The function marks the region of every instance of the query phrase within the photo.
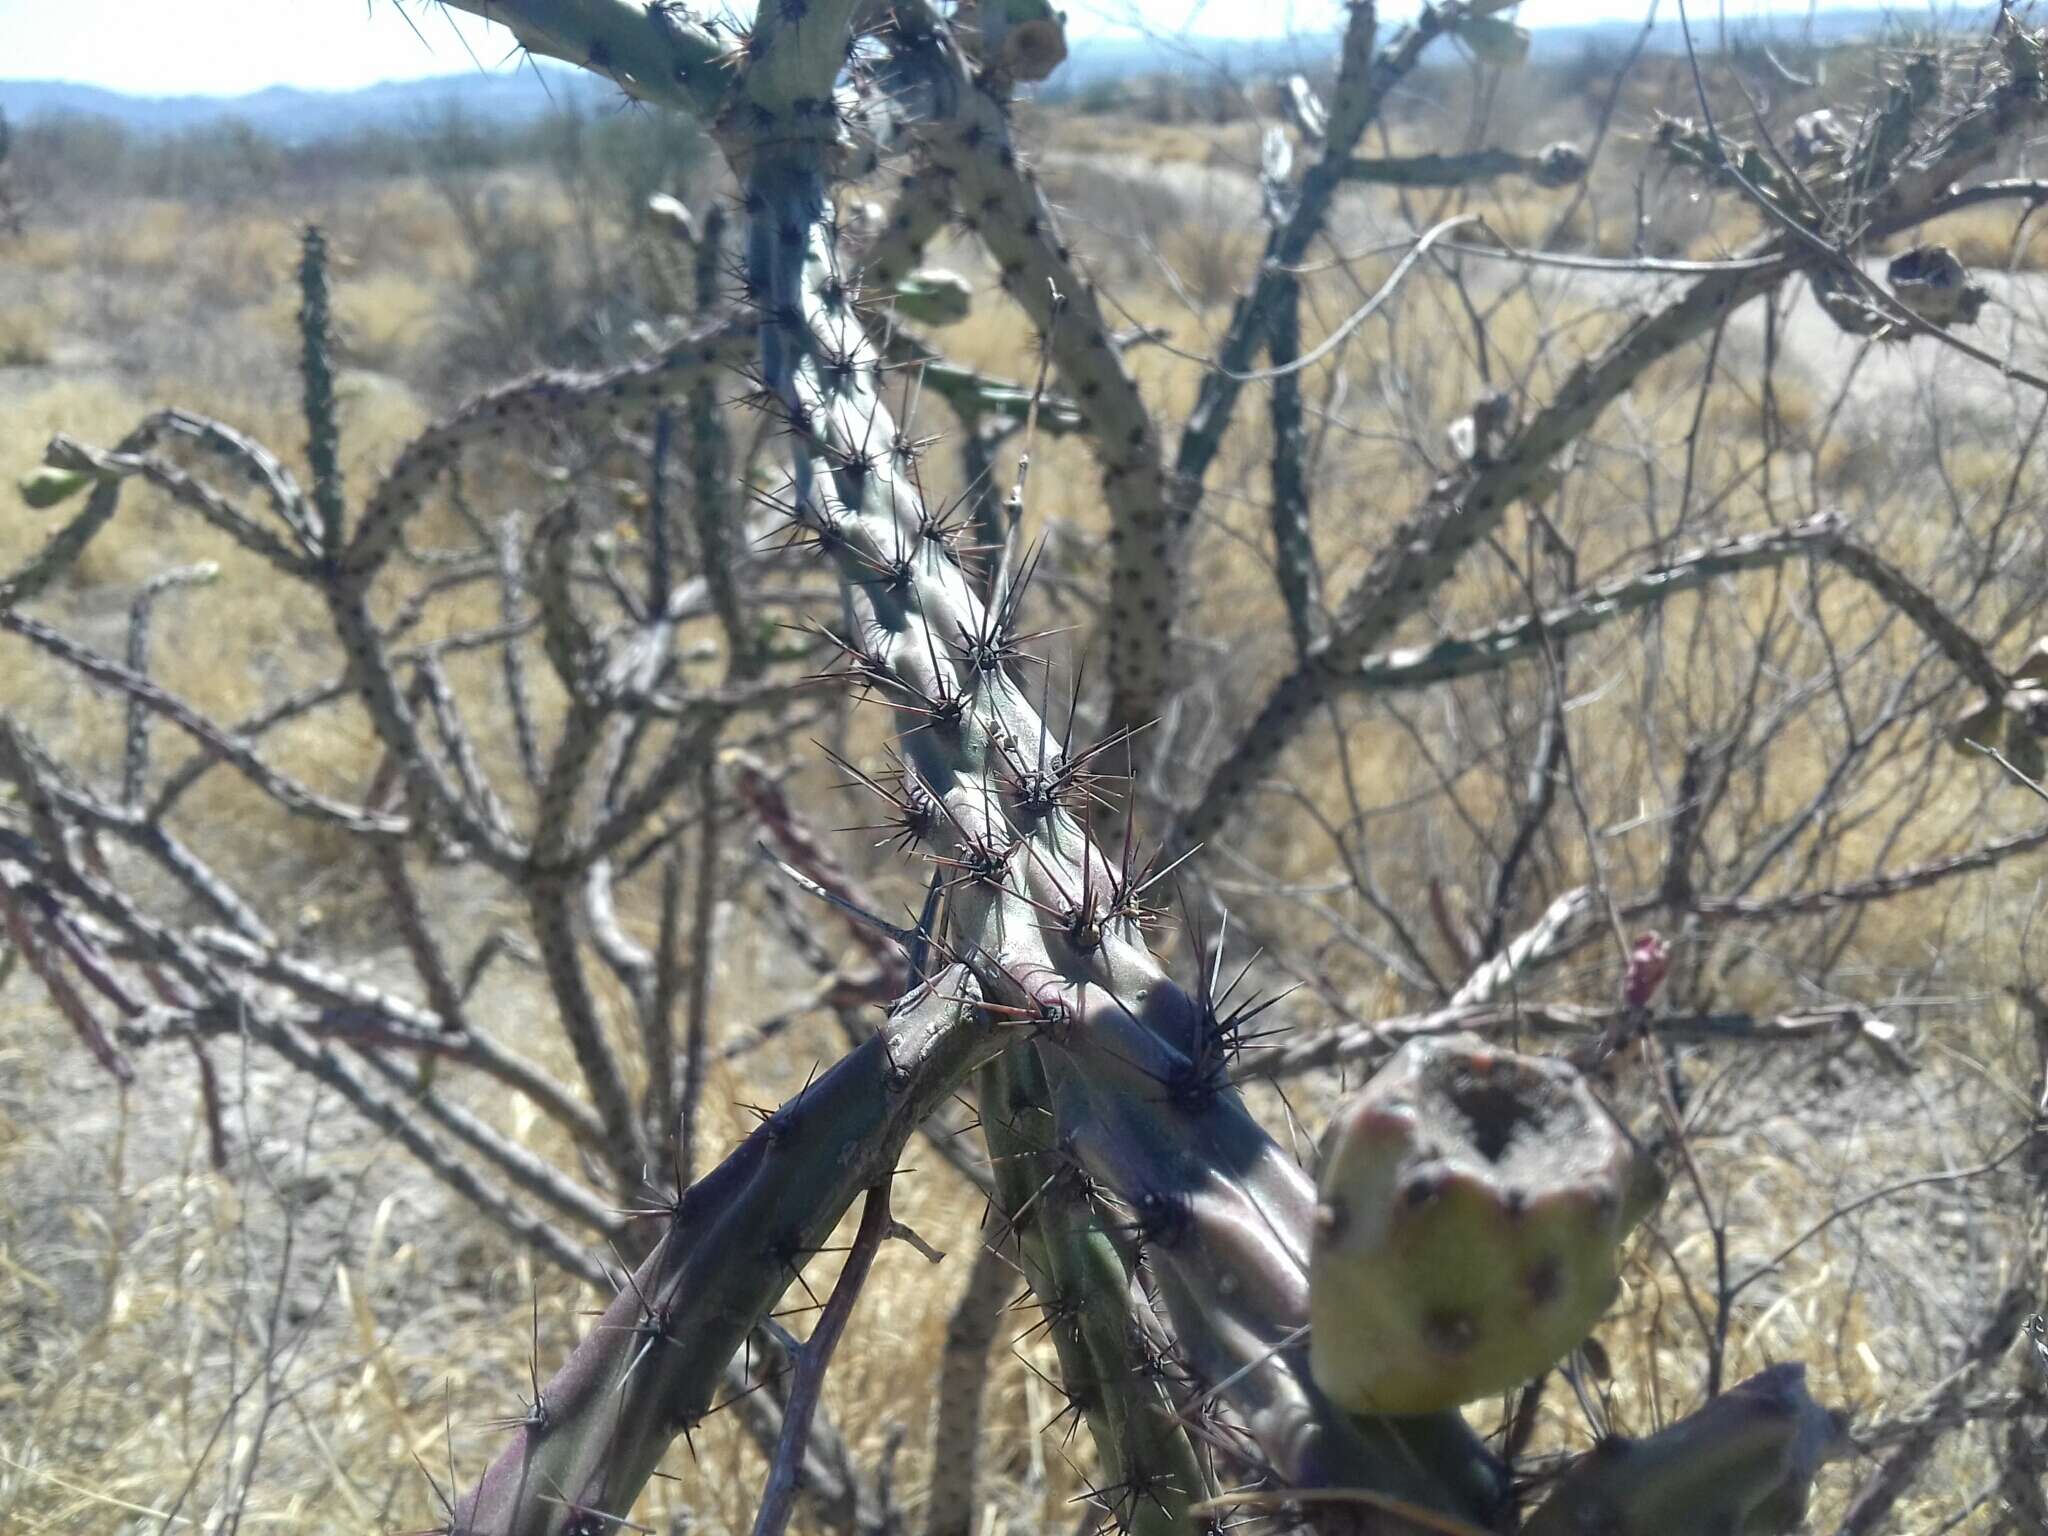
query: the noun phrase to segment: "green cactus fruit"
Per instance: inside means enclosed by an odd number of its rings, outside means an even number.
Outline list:
[[[898,283],[894,295],[897,308],[905,317],[924,324],[949,325],[965,319],[971,308],[972,286],[966,278],[947,269],[927,267],[912,271]]]
[[[1655,1167],[1566,1062],[1494,1051],[1468,1036],[1409,1043],[1337,1114],[1323,1143],[1310,1271],[1311,1368],[1317,1384],[1337,1403],[1359,1414],[1418,1415],[1452,1408],[1513,1387],[1551,1365],[1581,1341],[1617,1294],[1617,1246],[1662,1193]]]
[[[1527,28],[1489,15],[1468,15],[1456,24],[1456,35],[1481,63],[1511,69],[1525,62],[1530,51],[1532,35]]]
[[[18,484],[19,493],[28,506],[40,510],[52,508],[71,498],[97,478],[91,472],[44,466],[23,477]]]
[[[1779,1536],[1798,1529],[1806,1515],[1813,1475],[1844,1447],[1843,1419],[1816,1403],[1807,1392],[1803,1364],[1787,1363],[1770,1367],[1653,1436],[1636,1441],[1614,1436],[1574,1464],[1525,1527],[1526,1536],[1747,1536]]]

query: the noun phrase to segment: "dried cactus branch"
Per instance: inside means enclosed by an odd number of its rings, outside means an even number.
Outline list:
[[[59,433],[45,450],[45,464],[57,470],[94,476],[102,480],[135,477],[160,490],[247,549],[289,573],[302,576],[312,569],[307,557],[246,516],[214,487],[144,450],[102,452]]]
[[[177,408],[154,413],[144,424],[145,430],[154,430],[159,442],[167,439],[185,444],[218,460],[224,468],[234,470],[264,492],[274,513],[286,524],[303,551],[310,553],[316,548],[313,531],[308,520],[304,493],[291,471],[264,446],[223,422]]]
[[[1273,375],[1269,411],[1273,443],[1271,458],[1272,504],[1270,518],[1273,531],[1276,575],[1297,656],[1305,655],[1323,626],[1321,580],[1313,542],[1307,476],[1307,438],[1304,426],[1300,371],[1293,366],[1301,354],[1299,282],[1290,276],[1278,295],[1266,348]]]
[[[745,364],[756,344],[751,323],[713,316],[652,357],[600,372],[553,371],[540,373],[482,393],[410,441],[382,477],[365,506],[346,556],[352,571],[373,569],[395,551],[406,521],[416,512],[430,487],[456,463],[462,448],[522,428],[611,417],[634,408],[648,408]],[[498,11],[498,0],[478,0],[477,10]],[[632,0],[610,0],[624,9]]]
[[[367,837],[399,836],[408,829],[406,820],[342,803],[318,792],[270,765],[245,741],[222,730],[193,707],[149,679],[67,637],[51,627],[24,614],[9,610],[0,612],[0,627],[63,661],[89,678],[115,689],[144,708],[174,724],[243,774],[248,781],[291,813],[331,823]]]
[[[1350,0],[1334,95],[1321,131],[1320,154],[1288,192],[1288,212],[1270,233],[1252,292],[1240,298],[1181,435],[1169,482],[1174,504],[1168,530],[1175,541],[1184,538],[1203,497],[1205,478],[1221,446],[1252,363],[1269,340],[1273,324],[1283,313],[1294,272],[1323,230],[1358,143],[1378,115],[1389,93],[1416,68],[1429,44],[1463,19],[1469,7],[1456,3],[1427,9],[1383,52],[1377,52],[1378,18],[1374,0]],[[1157,715],[1157,693],[1132,696],[1118,718],[1134,723]],[[1133,593],[1113,593],[1113,612],[1125,608]]]
[[[143,678],[149,675],[153,617],[156,603],[165,593],[178,588],[209,584],[219,572],[210,562],[165,571],[147,581],[130,605],[125,665],[131,674]],[[140,806],[149,769],[150,726],[154,716],[140,700],[130,697],[126,713],[120,802],[131,809]]]
[[[930,1459],[933,1466],[926,1489],[924,1536],[974,1536],[980,1521],[979,1472],[984,1400],[989,1371],[988,1357],[999,1328],[1016,1268],[990,1240],[978,1247],[965,1285],[949,1317],[934,1396]]]
[[[1583,178],[1585,160],[1567,146],[1559,145],[1534,155],[1496,148],[1460,154],[1427,154],[1403,157],[1353,158],[1340,167],[1343,178],[1351,182],[1408,187],[1455,187],[1512,176],[1526,177],[1548,187],[1566,186]]]
[[[110,522],[119,506],[121,483],[118,478],[95,478],[85,506],[46,541],[41,551],[0,581],[0,615],[38,596],[73,566],[88,544]],[[128,446],[126,440],[117,451]]]
[[[1856,571],[1842,551],[1851,546],[1839,515],[1825,514],[1782,529],[1739,537],[1676,557],[1652,569],[1610,581],[1572,597],[1536,616],[1507,620],[1479,632],[1446,638],[1427,645],[1372,655],[1360,662],[1355,686],[1371,693],[1426,687],[1483,673],[1542,653],[1547,643],[1591,632],[1608,623],[1737,572],[1772,566],[1796,557],[1837,561]],[[1938,622],[1944,636],[1959,629],[1943,616]],[[1921,603],[1912,612],[1917,621],[1927,608]],[[1968,650],[1982,655],[1972,640]]]
[[[887,1171],[865,1193],[862,1217],[844,1265],[818,1321],[799,1354],[782,1430],[753,1529],[755,1536],[782,1536],[794,1508],[811,1426],[830,1361],[879,1250],[891,1230],[890,1193],[894,1173]]]
[[[1384,1060],[1411,1039],[1465,1034],[1550,1036],[1591,1041],[1601,1038],[1627,1014],[1624,1009],[1532,1002],[1520,1004],[1480,1003],[1342,1027],[1293,1044],[1275,1047],[1243,1063],[1234,1074],[1241,1079],[1283,1079],[1355,1062],[1369,1064]],[[1793,1045],[1838,1038],[1863,1038],[1885,1051],[1891,1049],[1899,1031],[1873,1010],[1847,1005],[1766,1016],[1744,1011],[1655,1015],[1649,1025],[1658,1038],[1677,1043],[1745,1042],[1763,1045]]]
[[[1301,729],[1346,682],[1368,653],[1418,610],[1449,576],[1466,550],[1494,530],[1514,502],[1550,483],[1553,462],[1654,362],[1718,326],[1733,309],[1774,290],[1789,276],[1837,261],[1835,250],[1784,234],[1763,236],[1721,269],[1704,275],[1665,307],[1634,319],[1611,344],[1575,368],[1553,401],[1519,430],[1501,452],[1441,480],[1378,553],[1365,576],[1339,606],[1330,635],[1276,685],[1165,839],[1176,854],[1213,836]],[[1888,185],[1864,238],[1873,239],[1917,221],[1945,195],[1952,181],[1991,159],[2001,141],[2048,115],[2048,101],[2031,82],[2014,78],[1993,85],[1978,106],[1960,118],[1930,158],[1903,171]]]

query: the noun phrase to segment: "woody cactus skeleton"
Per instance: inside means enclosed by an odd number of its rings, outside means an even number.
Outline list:
[[[49,759],[25,728],[0,721],[0,770],[15,787],[26,830],[0,829],[9,928],[62,1011],[111,1068],[152,1039],[242,1033],[325,1081],[519,1239],[584,1279],[603,1273],[566,1221],[639,1260],[570,1361],[523,1406],[496,1461],[444,1511],[451,1533],[594,1533],[621,1526],[671,1444],[734,1392],[774,1461],[761,1527],[778,1528],[800,1484],[835,1528],[874,1526],[816,1392],[888,1219],[898,1154],[965,1084],[977,1086],[995,1209],[990,1241],[1023,1271],[1052,1333],[1070,1406],[1096,1439],[1102,1514],[1120,1529],[1167,1533],[1277,1504],[1314,1529],[1503,1531],[1522,1517],[1507,1467],[1457,1410],[1541,1372],[1580,1344],[1613,1293],[1620,1248],[1656,1186],[1648,1157],[1569,1067],[1458,1039],[1411,1045],[1337,1118],[1316,1180],[1251,1115],[1234,1081],[1259,1005],[1234,999],[1211,956],[1192,990],[1170,978],[1147,938],[1172,864],[1094,840],[1096,777],[1124,737],[1076,751],[1030,682],[1021,545],[973,569],[953,517],[921,494],[915,441],[891,417],[863,281],[832,202],[838,179],[904,137],[925,156],[905,203],[950,194],[1033,319],[1058,397],[964,374],[964,399],[1092,442],[1118,534],[1109,624],[1117,723],[1151,711],[1164,687],[1182,539],[1254,356],[1299,362],[1297,265],[1344,183],[1439,184],[1510,173],[1562,185],[1586,169],[1573,153],[1366,161],[1355,153],[1382,102],[1438,36],[1512,53],[1517,39],[1484,5],[1437,8],[1382,49],[1370,6],[1352,8],[1334,102],[1298,110],[1316,159],[1297,181],[1275,162],[1268,261],[1237,311],[1169,476],[1159,435],[1043,196],[1009,144],[1006,90],[1059,60],[1058,21],[1041,7],[978,7],[972,31],[908,4],[885,15],[835,0],[769,5],[744,35],[641,0],[449,0],[655,104],[703,118],[738,179],[745,300],[647,361],[603,376],[543,376],[490,394],[417,440],[354,513],[337,472],[322,250],[310,238],[302,278],[310,493],[272,456],[216,422],[161,412],[108,452],[60,439],[26,490],[35,506],[90,496],[40,556],[0,583],[0,626],[200,739],[205,758],[148,799],[147,732],[135,725],[119,797],[99,797]],[[843,678],[894,713],[899,772],[864,776],[932,882],[884,1021],[703,1177],[646,1195],[647,1169],[688,1165],[720,809],[713,745],[753,711],[788,701],[720,553],[736,547],[711,381],[744,370],[790,456],[770,510],[836,574]],[[1524,425],[1501,402],[1353,593],[1320,616],[1301,485],[1286,527],[1294,665],[1167,832],[1169,861],[1228,821],[1310,711],[1341,692],[1396,692],[1495,669],[1732,573],[1810,557],[1855,575],[2004,707],[2004,738],[2036,729],[1982,646],[1832,517],[1720,544],[1579,592],[1562,607],[1414,651],[1375,652],[1612,398],[1736,303],[1841,259],[1784,235],[1632,327]],[[220,730],[148,679],[145,604],[124,666],[22,612],[111,520],[124,482],[141,479],[319,596],[349,659],[321,696],[359,698],[386,759],[359,807],[277,772],[254,746],[267,722]],[[488,559],[458,578],[500,582],[507,618],[477,649],[532,630],[567,703],[552,736],[538,729],[514,647],[502,657],[534,814],[519,825],[476,761],[443,668],[453,642],[398,648],[410,618],[379,619],[369,589],[412,552],[406,528],[467,447],[516,425],[641,422],[654,413],[646,589],[635,591],[571,506],[482,529]],[[1840,1427],[1780,1368],[1633,1448],[1618,1437],[1561,1479],[1529,1530],[1789,1530]],[[238,892],[163,830],[161,809],[219,761],[280,804],[373,844],[427,1006],[307,963]],[[430,933],[403,841],[478,863],[516,887],[589,1102],[474,1027],[471,994],[502,945],[454,966]],[[2024,36],[1991,91],[1919,154],[1894,144],[1856,239],[1913,223],[1996,135],[2042,111]],[[639,1212],[630,1220],[433,1089],[407,1054],[475,1069],[533,1099]],[[857,1261],[783,1385],[759,1394],[755,1362],[782,1349],[770,1310],[855,1203]],[[697,900],[669,865],[655,955],[617,920],[614,887],[677,843],[657,819],[689,783],[699,787]],[[1568,949],[1583,901],[1478,967],[1437,1027],[1519,1027],[1520,1011],[1484,1012],[1520,973]],[[186,930],[153,917],[113,878],[102,840],[156,862],[221,920]],[[659,501],[674,433],[689,432],[705,578],[679,581]],[[585,943],[627,995],[653,1081],[637,1093],[598,1018]],[[725,630],[727,673],[714,688],[686,688],[673,654],[678,624],[703,611]],[[676,1074],[674,930],[699,926],[689,1072]],[[895,289],[938,222],[906,206],[869,251]],[[174,452],[237,471],[259,493],[260,519],[175,460]],[[1595,1062],[1641,1025],[1650,988],[1591,1029]],[[117,1026],[101,1029],[72,973],[114,1005]],[[546,1219],[476,1176],[450,1145],[493,1171]],[[143,966],[154,1002],[110,970],[109,958]],[[608,590],[626,618],[593,622],[591,592]],[[1385,1035],[1316,1058],[1385,1056]]]
[[[918,490],[912,455],[881,403],[876,360],[856,312],[857,280],[842,262],[829,190],[838,115],[828,108],[846,44],[843,20],[816,4],[789,21],[761,17],[717,128],[744,186],[749,301],[762,326],[762,403],[785,423],[795,448],[784,509],[842,574],[849,626],[841,639],[853,679],[897,711],[904,765],[897,807],[905,833],[938,861],[947,902],[938,943],[1013,1041],[982,1093],[993,1149],[1043,1177],[1007,1170],[1006,1213],[1057,1333],[1075,1404],[1089,1419],[1116,1482],[1098,1495],[1123,1527],[1174,1529],[1214,1490],[1217,1460],[1251,1466],[1286,1488],[1343,1487],[1491,1525],[1508,1503],[1498,1469],[1449,1410],[1471,1393],[1443,1392],[1419,1421],[1353,1417],[1332,1405],[1306,1368],[1307,1237],[1315,1201],[1300,1170],[1248,1116],[1227,1078],[1239,1020],[1173,986],[1143,945],[1145,878],[1130,855],[1113,862],[1091,843],[1081,819],[1088,766],[1052,748],[1050,727],[1019,686],[1014,584],[983,603]],[[613,1458],[614,1427],[547,1423],[525,1432],[453,1518],[457,1526],[507,1530],[549,1518],[521,1503],[541,1480],[564,1492],[564,1508],[616,1512],[633,1493],[645,1454]],[[657,1353],[693,1294],[676,1276],[692,1235],[678,1229],[635,1278],[621,1334],[654,1331]],[[1138,1369],[1147,1342],[1128,1314],[1133,1262],[1141,1257],[1174,1325],[1167,1370]],[[899,17],[891,31],[895,71],[939,95],[949,87],[942,36]],[[1196,1399],[1225,1395],[1199,1456],[1173,1409],[1176,1366]],[[620,1417],[662,1400],[656,1370],[629,1376],[603,1372]],[[1576,1341],[1607,1293],[1598,1296],[1517,1363],[1524,1375]],[[1538,1262],[1611,1267],[1617,1226]],[[1478,1118],[1520,1124],[1516,1090],[1505,1086]],[[1626,1181],[1613,1174],[1595,1204],[1620,1213]],[[616,1340],[584,1346],[593,1359],[626,1355]],[[1109,1211],[1121,1213],[1123,1243],[1111,1242]],[[1352,1409],[1371,1411],[1370,1392],[1353,1391]]]

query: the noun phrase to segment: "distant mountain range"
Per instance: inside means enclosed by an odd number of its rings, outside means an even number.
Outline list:
[[[1068,61],[1047,85],[1056,94],[1082,89],[1102,81],[1176,71],[1198,74],[1224,68],[1236,80],[1328,62],[1337,50],[1336,34],[1283,39],[1213,40],[1088,39],[1075,43]],[[1938,30],[1959,35],[1988,32],[1998,16],[1997,5],[1939,3],[1915,6],[1824,5],[1809,14],[1806,8],[1728,18],[1728,39],[1837,45],[1904,29]],[[1621,57],[1633,49],[1644,28],[1641,20],[1618,19],[1568,24],[1531,24],[1533,61],[1558,64],[1591,53]],[[1645,44],[1647,53],[1676,54],[1685,51],[1684,30],[1669,5]],[[1721,37],[1718,14],[1703,4],[1691,11],[1693,41],[1703,56],[1719,45]]]
[[[582,72],[547,64],[506,73],[475,71],[419,80],[379,84],[347,92],[315,92],[280,86],[237,97],[131,95],[69,82],[0,79],[0,109],[22,123],[51,115],[87,115],[110,119],[136,132],[154,136],[237,121],[284,143],[308,143],[382,125],[400,130],[454,109],[481,124],[526,122],[569,103],[598,108],[617,99],[612,89]],[[1053,98],[1115,80],[1164,73],[1211,74],[1223,68],[1236,80],[1323,63],[1334,53],[1335,36],[1308,36],[1277,40],[1081,39],[1044,93]],[[1938,22],[1930,10],[1835,7],[1730,22],[1730,35],[1835,44],[1908,24],[1923,29]],[[1618,54],[1634,46],[1642,23],[1626,20],[1535,27],[1532,55],[1539,62],[1563,62],[1589,51]],[[1990,6],[1956,6],[1939,12],[1938,25],[1957,32],[1988,29],[1997,12]],[[1647,45],[1653,52],[1682,52],[1684,38],[1675,20],[1655,27]],[[1704,16],[1694,23],[1695,42],[1704,50],[1719,42],[1718,21]]]
[[[41,117],[83,115],[109,119],[139,134],[171,134],[237,121],[280,143],[306,143],[347,135],[374,125],[400,129],[455,109],[479,124],[525,122],[567,103],[594,105],[615,99],[617,93],[589,75],[564,67],[546,67],[540,75],[531,69],[498,73],[473,71],[331,93],[276,86],[243,96],[142,96],[60,81],[0,80],[0,109],[23,124]]]

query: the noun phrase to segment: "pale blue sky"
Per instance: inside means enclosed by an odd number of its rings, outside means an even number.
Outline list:
[[[139,94],[234,94],[282,84],[314,89],[345,89],[385,80],[447,73],[472,67],[470,51],[489,66],[506,55],[506,35],[495,27],[417,0],[402,15],[394,0],[0,0],[0,78],[71,80]],[[1210,37],[1274,36],[1333,27],[1341,0],[1065,0],[1076,36],[1125,30],[1120,22],[1139,15],[1156,31],[1191,30]],[[1648,0],[1526,0],[1519,17],[1532,26],[1642,15]],[[1716,13],[1719,0],[1687,0],[1696,20]],[[1754,14],[1766,0],[1729,0],[1729,13]],[[1663,15],[1676,16],[1675,0],[1664,0]]]

